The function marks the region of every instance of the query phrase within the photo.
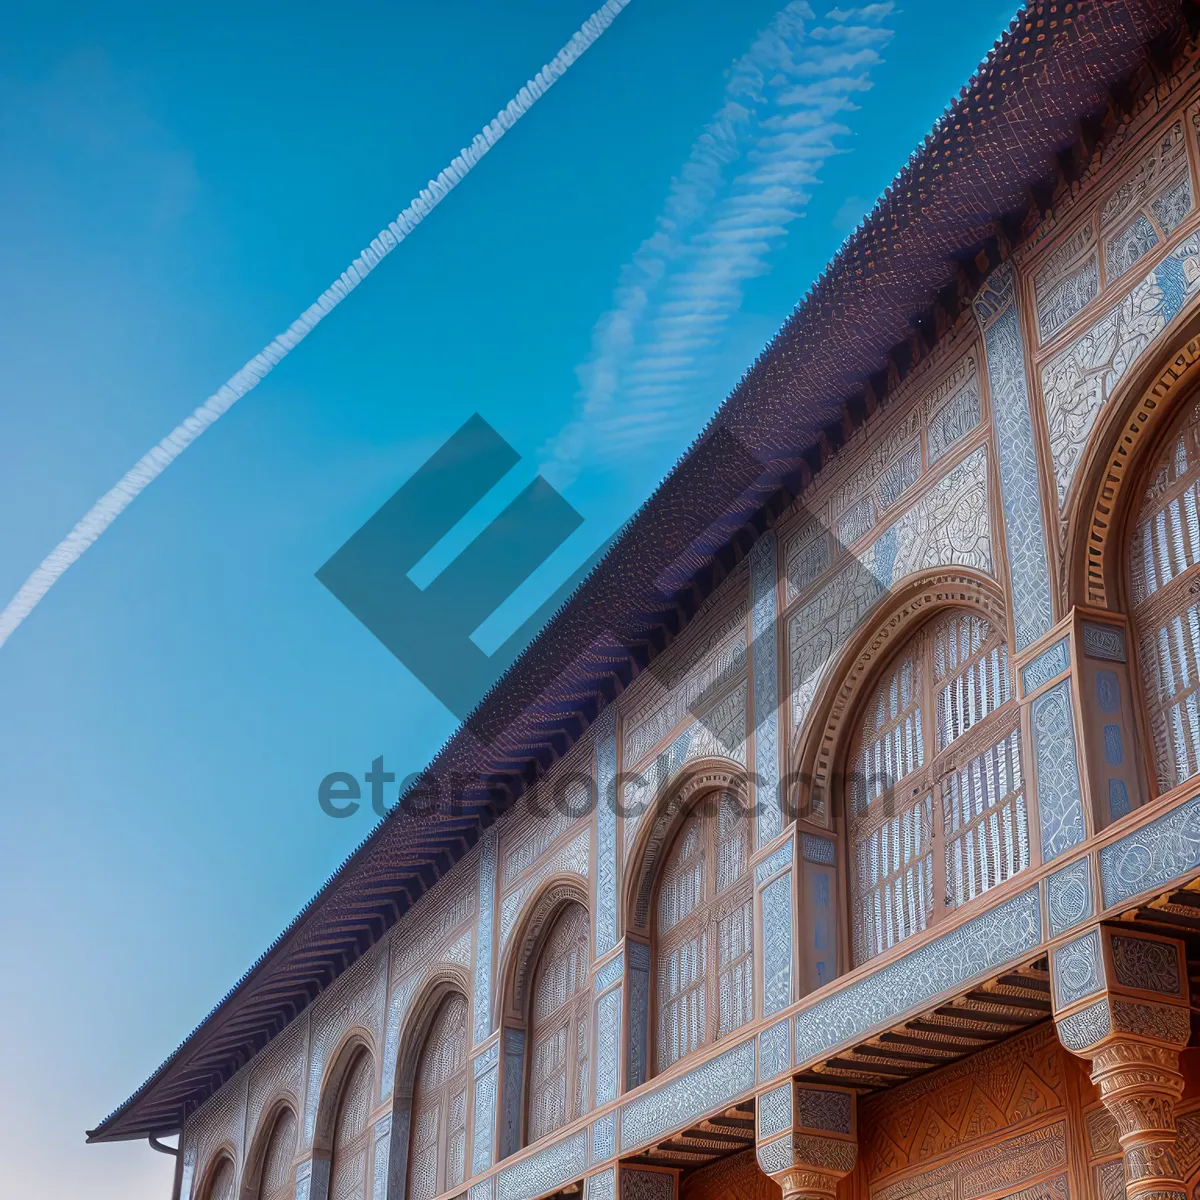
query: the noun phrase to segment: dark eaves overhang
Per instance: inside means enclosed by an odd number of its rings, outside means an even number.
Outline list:
[[[399,807],[372,832],[268,950],[142,1087],[87,1135],[90,1142],[119,1140],[177,1131],[188,1116],[372,946],[587,729],[601,710],[673,640],[705,599],[803,488],[823,460],[954,321],[981,274],[1070,183],[1113,120],[1131,78],[1163,69],[1183,36],[1185,11],[1178,0],[1047,1],[1025,7],[857,231],[849,238],[707,427],[581,585],[430,764],[428,778],[469,780],[460,806],[424,815]]]

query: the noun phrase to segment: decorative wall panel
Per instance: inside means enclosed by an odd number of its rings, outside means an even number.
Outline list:
[[[1025,364],[1025,351],[1015,299],[1011,264],[1003,264],[994,271],[975,300],[975,312],[984,331],[989,384],[1013,602],[1012,618],[1017,653],[1048,632],[1053,624],[1049,568]]]
[[[934,997],[992,969],[1012,961],[1041,944],[1041,917],[1036,886],[983,914],[869,976],[821,1000],[796,1015],[796,1063],[802,1063],[924,1004]]]
[[[1104,984],[1099,929],[1093,929],[1082,936],[1055,949],[1052,955],[1052,975],[1056,1010],[1068,1007],[1079,1000],[1103,990]]]
[[[595,947],[597,956],[603,956],[617,944],[617,789],[616,709],[611,704],[600,716],[594,726],[597,779],[596,817],[597,821]]]
[[[761,1080],[771,1079],[791,1066],[791,1019],[786,1019],[759,1034],[759,1076]]]
[[[587,1165],[587,1143],[586,1130],[577,1132],[500,1171],[496,1179],[496,1200],[528,1200],[582,1177]]]
[[[608,1169],[587,1177],[584,1200],[616,1200],[616,1168],[608,1168]]]
[[[1122,903],[1144,891],[1166,884],[1200,866],[1200,795],[1101,850],[1100,855],[1101,889],[1105,908]]]
[[[965,1154],[946,1164],[918,1175],[872,1190],[872,1200],[940,1200],[952,1196],[957,1200],[977,1200],[985,1196],[1002,1194],[1005,1187],[1017,1187],[1041,1175],[1067,1166],[1066,1121],[1059,1121],[1003,1141],[996,1145]]]
[[[592,1162],[602,1161],[612,1156],[616,1149],[616,1114],[611,1112],[599,1118],[592,1124]]]
[[[701,1066],[626,1104],[621,1109],[620,1144],[623,1151],[632,1150],[673,1129],[686,1125],[688,1121],[731,1102],[753,1088],[755,1080],[755,1046],[752,1038],[718,1055]]]
[[[596,1104],[601,1105],[615,1099],[618,1093],[619,1067],[621,1044],[622,988],[618,986],[601,997],[596,1004],[597,1047],[596,1088]]]
[[[1147,348],[1177,317],[1185,305],[1200,289],[1200,235],[1192,235],[1140,280],[1131,292],[1042,368],[1041,379],[1059,507],[1063,509],[1088,437],[1099,415],[1127,373],[1136,365]]]
[[[1051,679],[1067,670],[1069,666],[1069,655],[1067,645],[1067,638],[1063,638],[1038,654],[1032,661],[1022,668],[1021,672],[1023,693],[1027,695]]]
[[[1077,755],[1070,680],[1066,679],[1035,698],[1031,707],[1031,726],[1033,731],[1037,781],[1038,811],[1040,821],[1042,860],[1047,863],[1086,837]]]
[[[643,686],[654,693],[629,710],[623,721],[623,761],[626,767],[638,765],[682,721],[706,707],[711,697],[746,669],[746,601],[741,599],[721,613],[728,597],[744,585],[744,580],[732,576],[693,618],[683,639],[654,661]]]
[[[790,617],[788,624],[789,666],[793,728],[801,730],[829,665],[868,611],[895,582],[915,571],[940,566],[967,566],[991,575],[993,568],[988,496],[986,448],[980,447],[955,466],[859,556],[835,574],[829,582]]]
[[[589,877],[591,846],[590,830],[584,829],[568,842],[553,853],[545,855],[539,865],[524,881],[519,888],[504,898],[500,907],[500,920],[499,939],[501,951],[507,946],[526,904],[546,879],[553,875],[561,873],[573,874],[586,881]]]
[[[775,533],[767,532],[759,538],[751,550],[750,559],[752,607],[751,611],[755,753],[755,791],[757,838],[758,845],[765,845],[781,832],[783,823],[781,806],[778,731],[778,678],[776,628],[777,555]]]
[[[525,1031],[518,1029],[506,1028],[502,1031],[503,1045],[503,1072],[502,1103],[499,1158],[503,1159],[517,1150],[521,1144],[522,1110],[524,1099]]]
[[[1035,276],[1034,283],[1039,337],[1042,342],[1051,337],[1099,294],[1099,259],[1093,226],[1090,221],[1082,226],[1051,254]]]
[[[491,1032],[492,1008],[491,984],[493,972],[493,918],[495,901],[498,833],[490,832],[482,840],[479,862],[478,897],[478,919],[476,936],[473,1041],[476,1045],[485,1040]]]
[[[629,1028],[626,1051],[627,1055],[627,1089],[632,1089],[645,1081],[648,1065],[649,998],[650,970],[650,948],[644,943],[631,939],[627,943],[629,1000]]]
[[[788,872],[780,876],[762,890],[763,936],[763,1016],[770,1016],[782,1010],[791,1002],[791,982],[793,949],[792,932],[792,875]]]
[[[1053,938],[1072,928],[1093,915],[1093,903],[1091,883],[1090,858],[1085,857],[1049,875],[1045,881],[1046,891],[1049,934]]]
[[[492,1166],[499,1086],[498,1046],[494,1044],[490,1049],[475,1060],[473,1141],[471,1174],[478,1174]]]
[[[311,1144],[328,1057],[344,1033],[353,1026],[361,1027],[373,1036],[375,1046],[379,1044],[388,978],[388,958],[385,946],[381,946],[347,971],[321,998],[311,1020],[312,1031],[304,1117],[304,1146]]]

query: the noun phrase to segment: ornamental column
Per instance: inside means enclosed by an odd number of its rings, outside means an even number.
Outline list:
[[[1179,1067],[1179,1053],[1189,1040],[1191,1026],[1185,951],[1182,941],[1124,930],[1119,926],[1096,926],[1052,951],[1053,1010],[1060,1041],[1067,1050],[1091,1062],[1091,1076],[1117,1125],[1124,1155],[1126,1194],[1129,1200],[1188,1200],[1174,1151],[1177,1136],[1174,1111],[1185,1086]]]
[[[839,1181],[854,1170],[857,1156],[855,1093],[848,1089],[803,1084],[792,1080],[757,1096],[757,1157],[760,1168],[780,1185],[784,1200],[833,1200]]]

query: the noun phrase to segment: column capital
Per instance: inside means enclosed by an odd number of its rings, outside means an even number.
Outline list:
[[[1053,950],[1051,957],[1053,1007],[1058,1038],[1066,1049],[1091,1063],[1091,1077],[1116,1122],[1125,1159],[1126,1195],[1131,1200],[1187,1200],[1175,1154],[1176,1129],[1174,1111],[1185,1084],[1179,1068],[1179,1054],[1190,1038],[1191,1016],[1185,946],[1178,940],[1134,931],[1119,925],[1095,925]]]
[[[857,1158],[856,1097],[851,1089],[810,1084],[789,1080],[757,1096],[757,1157],[760,1168],[781,1186],[784,1200],[832,1200],[840,1180],[854,1170]]]

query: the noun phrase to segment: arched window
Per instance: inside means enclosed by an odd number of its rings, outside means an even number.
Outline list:
[[[850,752],[847,815],[852,844],[853,959],[858,966],[1029,865],[1030,856],[1017,704],[1010,694],[1008,651],[1001,631],[980,615],[955,610],[933,620],[916,633],[894,657],[866,703]]]
[[[714,803],[705,800],[693,807],[673,841],[660,874],[655,907],[656,1064],[660,1072],[700,1046],[712,1043],[753,1018],[753,884],[748,870],[749,821],[738,797],[724,792]]]
[[[370,1132],[368,1118],[372,1107],[373,1069],[371,1055],[365,1050],[360,1050],[350,1064],[340,1090],[335,1119],[329,1192],[330,1200],[365,1200],[369,1193],[367,1176]]]
[[[1153,466],[1130,544],[1130,566],[1132,613],[1155,757],[1158,792],[1167,791],[1200,771],[1200,601],[1194,594],[1200,578],[1200,403],[1191,407]]]
[[[284,1106],[275,1119],[269,1135],[263,1158],[258,1195],[259,1200],[293,1200],[296,1188],[293,1167],[293,1161],[296,1153],[298,1128],[296,1116],[290,1107]]]
[[[466,1153],[467,1025],[467,1002],[460,994],[452,994],[443,1001],[432,1022],[418,1063],[413,1094],[407,1194],[410,1200],[426,1200],[463,1182]]]
[[[588,1110],[588,1036],[591,997],[585,986],[590,964],[589,916],[586,909],[576,902],[564,906],[547,935],[537,962],[531,996],[527,1139],[530,1143],[556,1130]]]
[[[234,1193],[235,1171],[233,1162],[227,1155],[223,1154],[212,1172],[204,1193],[205,1200],[234,1200]]]

